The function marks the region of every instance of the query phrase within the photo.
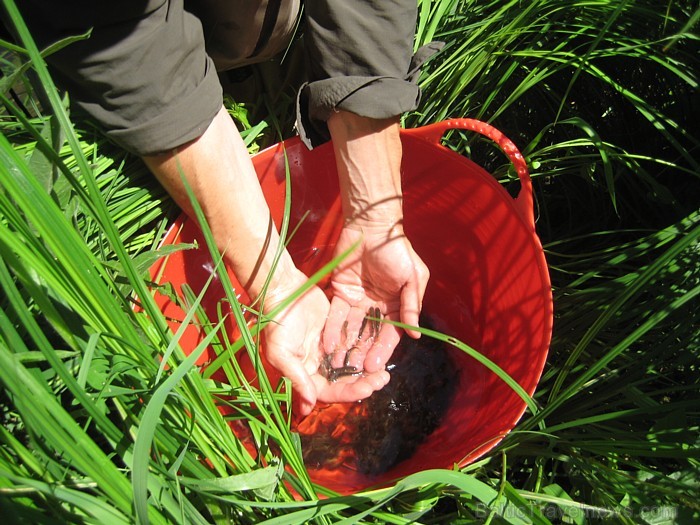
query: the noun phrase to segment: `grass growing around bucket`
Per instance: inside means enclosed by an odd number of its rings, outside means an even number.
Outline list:
[[[1,64],[6,78],[22,64],[31,64],[16,79],[28,83],[25,95],[3,83],[0,149],[0,371],[2,418],[0,440],[0,514],[21,523],[230,523],[364,522],[369,523],[584,523],[598,521],[629,523],[694,523],[698,516],[698,353],[700,349],[700,233],[697,116],[697,7],[690,2],[608,1],[571,2],[542,0],[532,2],[419,1],[418,44],[437,39],[448,43],[422,74],[423,101],[418,111],[405,117],[406,125],[416,126],[448,117],[477,117],[491,122],[517,143],[528,159],[536,188],[538,230],[544,242],[554,286],[556,319],[550,358],[530,412],[495,451],[462,471],[424,471],[382,490],[317,501],[300,462],[299,444],[279,408],[289,400],[274,384],[253,390],[233,367],[227,371],[238,400],[231,401],[235,416],[253,421],[260,454],[253,458],[232,434],[213,397],[231,393],[198,372],[150,300],[145,271],[159,255],[155,247],[176,210],[136,160],[120,152],[85,125],[77,134],[30,40],[22,43],[14,59]],[[504,159],[489,145],[457,132],[446,139],[448,146],[473,157],[507,184],[513,178]],[[216,328],[220,320],[198,318],[225,353],[237,350]],[[39,105],[25,74],[34,68],[51,106]],[[258,130],[275,128],[271,119],[247,126],[250,148],[259,147]],[[296,502],[281,480],[287,479],[304,498]],[[247,402],[252,399],[265,417],[258,421]],[[187,306],[197,316],[197,296],[190,295]],[[168,354],[167,369],[158,359]],[[131,309],[136,297],[143,309]]]

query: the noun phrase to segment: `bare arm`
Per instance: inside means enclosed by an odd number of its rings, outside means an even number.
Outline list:
[[[403,216],[400,167],[402,153],[400,140],[398,119],[371,119],[344,111],[339,111],[331,116],[328,123],[333,139],[337,162],[344,218],[347,224],[359,228],[366,225],[393,225],[401,222]]]
[[[191,213],[192,209],[181,178],[183,173],[203,210],[219,248],[225,255],[226,261],[252,298],[257,298],[272,267],[274,256],[280,241],[247,150],[232,120],[222,108],[203,135],[173,152],[144,157],[146,164],[185,212]],[[386,373],[374,374],[352,384],[330,384],[317,373],[322,357],[320,343],[321,333],[329,308],[328,300],[319,288],[314,287],[288,307],[266,329],[266,354],[271,364],[292,381],[293,387],[299,396],[301,414],[309,413],[317,400],[328,401],[354,401],[368,396],[389,381]],[[265,300],[265,312],[270,311],[306,281],[306,276],[298,270],[285,249],[278,265],[274,270]]]
[[[372,119],[339,110],[328,121],[336,155],[345,223],[338,244],[338,251],[346,249],[356,243],[360,243],[358,250],[335,271],[332,280],[334,294],[328,322],[324,331],[324,351],[337,355],[333,361],[334,367],[346,362],[345,350],[351,347],[357,339],[363,319],[371,307],[378,307],[384,316],[392,320],[417,326],[429,275],[428,269],[415,252],[404,233],[400,168],[402,156],[398,119]],[[400,337],[400,330],[386,323],[375,339],[353,352],[347,362],[370,373],[383,370]],[[411,330],[408,335],[418,338],[419,332]],[[343,340],[344,331],[348,337]]]
[[[219,250],[225,254],[228,262],[241,283],[252,298],[256,298],[261,291],[265,280],[271,269],[274,255],[279,243],[279,238],[260,188],[257,177],[245,146],[232,120],[222,108],[210,126],[200,138],[181,147],[177,151],[144,157],[144,161],[181,208],[191,215],[192,208],[181,179],[181,173],[186,175],[189,184],[208,221]],[[299,281],[299,273],[289,255],[285,251],[270,282],[270,289],[273,293],[277,290],[282,291]]]

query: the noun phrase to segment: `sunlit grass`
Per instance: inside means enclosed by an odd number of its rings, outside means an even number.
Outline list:
[[[263,380],[260,389],[251,387],[234,364],[223,368],[240,400],[235,406],[237,416],[254,422],[259,448],[254,458],[234,435],[216,403],[226,389],[198,371],[195,357],[209,340],[217,341],[225,358],[238,350],[255,352],[255,333],[245,333],[245,345],[226,340],[217,320],[201,315],[196,294],[187,295],[186,310],[204,326],[208,338],[187,358],[151,298],[146,271],[162,253],[156,249],[176,210],[139,161],[117,149],[83,123],[77,132],[28,34],[1,63],[6,81],[1,86],[0,189],[0,380],[2,384],[0,442],[0,513],[22,523],[132,523],[135,519],[157,523],[292,523],[349,521],[383,523],[505,522],[510,523],[585,523],[599,518],[624,523],[694,522],[700,514],[697,501],[699,448],[700,240],[698,141],[688,99],[697,89],[697,7],[688,2],[675,3],[588,1],[486,2],[420,1],[416,45],[437,39],[448,44],[426,67],[420,81],[424,93],[421,107],[404,119],[412,127],[449,117],[475,117],[492,122],[519,144],[529,161],[536,186],[539,222],[554,286],[556,321],[549,361],[529,413],[495,451],[461,471],[422,471],[386,489],[318,501],[302,464],[298,438],[288,428],[288,394]],[[505,184],[514,178],[503,160],[466,133],[448,136],[447,145],[480,161]],[[251,152],[259,148],[260,133],[277,127],[272,119],[242,124]],[[26,74],[32,68],[48,96],[36,97]],[[245,107],[231,107],[232,114],[245,116]],[[9,90],[20,85],[27,93],[15,96]],[[227,298],[237,316],[236,297]],[[303,497],[295,501],[290,486]]]

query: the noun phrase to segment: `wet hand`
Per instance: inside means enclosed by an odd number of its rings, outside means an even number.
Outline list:
[[[429,273],[428,269],[413,249],[400,225],[363,225],[362,227],[346,226],[342,231],[336,247],[336,253],[341,253],[357,243],[357,247],[332,274],[331,283],[333,295],[327,321],[323,333],[323,348],[333,369],[352,367],[367,374],[373,374],[383,370],[401,336],[401,330],[392,325],[380,322],[381,317],[417,327]],[[408,330],[408,335],[415,338],[421,337],[418,331]]]
[[[272,366],[291,381],[294,394],[294,412],[304,417],[311,412],[317,401],[326,402],[351,402],[366,398],[373,392],[383,387],[389,380],[389,374],[382,370],[375,373],[366,374],[361,377],[330,382],[320,374],[319,369],[323,359],[323,351],[321,345],[321,334],[329,312],[329,303],[324,293],[317,287],[313,287],[276,315],[271,323],[264,329],[264,349],[267,360]],[[264,309],[268,313],[272,312],[305,281],[306,277],[301,274],[296,280],[285,285],[285,290],[274,290],[265,302]]]

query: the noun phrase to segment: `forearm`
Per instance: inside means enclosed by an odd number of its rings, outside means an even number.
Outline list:
[[[338,111],[327,122],[332,135],[340,184],[345,227],[341,233],[337,249],[345,249],[359,243],[356,253],[335,270],[332,280],[334,299],[324,337],[324,347],[327,353],[333,353],[344,344],[338,337],[344,322],[348,321],[347,333],[354,333],[369,307],[378,306],[387,319],[418,326],[423,297],[429,276],[429,271],[404,234],[401,181],[401,167],[402,149],[398,119],[376,120]],[[358,358],[366,370],[373,372],[383,369],[399,339],[398,329],[383,329],[380,339],[365,356]],[[413,330],[406,330],[411,337],[419,337],[420,333]]]
[[[333,141],[340,185],[343,214],[347,225],[363,226],[374,225],[388,227],[399,224],[403,217],[400,167],[402,155],[398,119],[372,119],[344,111],[338,111],[329,118],[328,125]]]
[[[198,139],[167,153],[143,157],[146,164],[182,209],[192,216],[193,209],[182,180],[184,175],[205,215],[219,249],[241,284],[252,298],[256,298],[261,292],[265,281],[272,268],[274,256],[280,241],[247,150],[232,120],[222,108],[204,134]],[[298,281],[299,273],[285,249],[270,283],[271,293],[286,292],[290,284]]]

